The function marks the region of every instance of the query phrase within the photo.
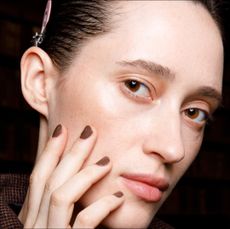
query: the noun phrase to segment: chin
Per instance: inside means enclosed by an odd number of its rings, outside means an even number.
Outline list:
[[[128,201],[125,201],[121,207],[117,209],[108,216],[102,223],[103,226],[110,228],[147,228],[156,213],[153,209],[153,207],[147,206],[143,202],[142,204],[138,203],[128,203]]]

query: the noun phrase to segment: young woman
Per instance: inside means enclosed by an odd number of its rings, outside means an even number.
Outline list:
[[[181,177],[197,155],[202,141],[204,128],[207,120],[218,106],[221,99],[223,64],[223,47],[221,31],[214,5],[214,1],[101,1],[54,0],[48,2],[47,13],[43,24],[42,33],[35,36],[35,46],[26,51],[21,62],[21,78],[23,94],[28,103],[41,114],[39,140],[37,157],[31,177],[27,195],[18,217],[25,228],[93,228],[99,226],[115,228],[137,228],[158,227],[154,220],[154,216]]]

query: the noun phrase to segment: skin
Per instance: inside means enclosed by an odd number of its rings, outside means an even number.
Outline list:
[[[211,114],[218,105],[222,82],[223,62],[223,47],[220,33],[216,24],[208,12],[199,4],[188,1],[144,1],[128,2],[121,1],[118,14],[112,18],[115,26],[111,32],[92,39],[83,47],[79,55],[75,57],[70,67],[63,73],[58,72],[47,54],[37,47],[30,48],[22,57],[22,88],[25,98],[32,107],[41,113],[41,123],[38,154],[26,200],[18,218],[29,227],[65,227],[69,226],[74,204],[80,208],[80,213],[73,219],[74,227],[95,227],[100,224],[110,227],[146,228],[157,211],[196,156],[202,142],[205,123],[204,113]],[[138,197],[123,184],[122,173],[144,173],[163,178],[170,184],[159,201],[147,201]],[[93,134],[86,139],[80,139],[79,136],[86,125],[93,127]],[[125,83],[129,79],[142,82],[133,92]],[[94,163],[107,155],[111,161],[106,165],[100,167]],[[60,122],[63,130],[59,136],[51,138],[52,132]],[[146,67],[151,62],[165,67],[163,76],[162,69]],[[124,195],[118,198],[112,194],[120,190]],[[195,116],[187,112],[189,108],[196,108]]]

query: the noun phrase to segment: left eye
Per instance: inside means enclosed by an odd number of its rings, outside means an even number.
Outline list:
[[[134,80],[126,80],[124,83],[125,85],[131,93],[137,96],[142,97],[150,97],[150,91],[148,87],[144,84],[138,81]]]
[[[200,109],[196,108],[190,108],[185,111],[186,116],[188,116],[193,121],[197,123],[201,123],[207,121],[208,119],[208,114],[204,111]]]

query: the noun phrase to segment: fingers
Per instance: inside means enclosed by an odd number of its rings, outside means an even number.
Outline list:
[[[30,184],[28,192],[29,194],[27,208],[29,209],[24,226],[27,228],[31,228],[36,219],[38,212],[46,180],[50,175],[54,169],[56,167],[63,152],[67,141],[67,131],[64,126],[58,125],[54,131],[52,136],[49,140],[45,149],[42,153],[37,162],[34,168],[30,178]]]
[[[23,211],[23,216],[26,215],[25,228],[45,228],[49,227],[56,228],[65,228],[69,227],[70,222],[73,212],[74,204],[87,192],[90,187],[104,177],[110,171],[112,166],[108,157],[103,158],[95,164],[86,167],[82,169],[84,163],[91,153],[96,141],[96,131],[88,126],[86,127],[80,136],[74,143],[69,151],[64,154],[67,141],[67,129],[63,126],[59,125],[55,130],[52,136],[49,140],[45,149],[37,161],[31,176],[29,190],[27,195],[28,199],[28,204],[25,204],[25,211]],[[121,205],[123,197],[120,199],[115,195],[105,197],[84,210],[81,213],[78,217],[75,223],[77,225],[84,225],[83,217],[89,215],[93,215],[93,211],[100,205],[102,206],[102,211],[98,212],[90,223],[90,225],[97,225],[112,211]],[[28,210],[28,214],[24,214]]]
[[[96,139],[96,131],[91,129],[91,127],[87,126],[86,127],[83,131],[81,136],[76,140],[70,150],[62,159],[51,175],[46,185],[46,189],[47,193],[51,193],[54,190],[60,186],[80,170],[83,164],[88,157],[92,150],[94,146]]]
[[[124,201],[123,193],[121,192],[117,192],[112,195],[108,195],[97,201],[79,213],[74,223],[73,228],[94,228],[98,226],[109,214],[117,208],[121,206]]]
[[[91,152],[96,140],[96,131],[90,127],[86,126],[81,135],[74,143],[72,147],[69,152],[64,155],[59,163],[49,176],[45,181],[45,187],[43,187],[44,192],[42,197],[38,216],[36,222],[36,227],[46,227],[46,225],[48,218],[49,207],[50,201],[50,197],[54,190],[55,190],[62,185],[81,169],[83,164],[88,157]]]
[[[18,216],[18,218],[23,225],[24,225],[26,220],[28,209],[28,201],[29,195],[29,191],[28,189],[26,196],[22,207]]]
[[[51,197],[50,204],[48,222],[48,226],[53,228],[58,227],[64,228],[68,226],[71,218],[74,205],[74,203],[78,201],[92,185],[101,179],[109,172],[111,168],[111,164],[108,157],[104,157],[99,161],[95,164],[87,167],[83,169],[69,180],[63,185],[54,192]]]

